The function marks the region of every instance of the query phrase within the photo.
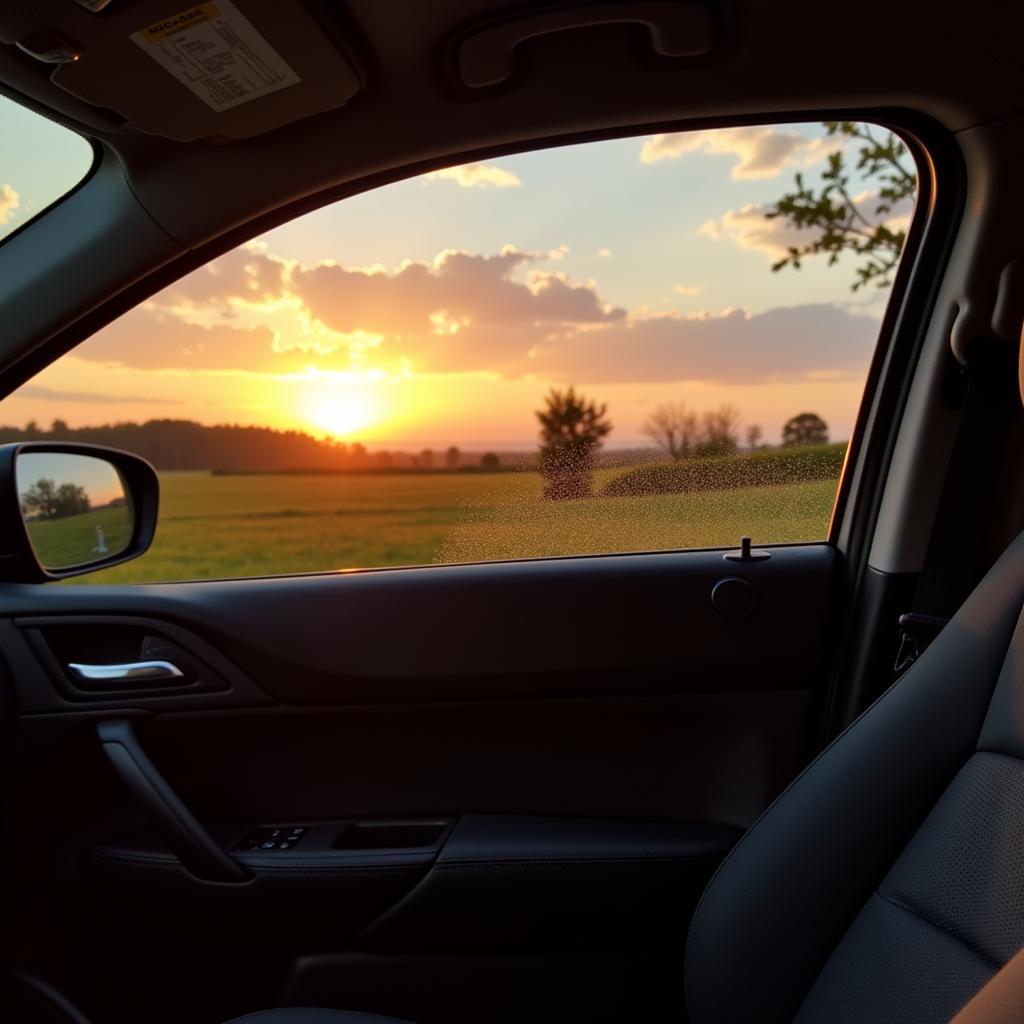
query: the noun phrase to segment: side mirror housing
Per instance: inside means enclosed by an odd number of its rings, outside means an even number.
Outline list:
[[[0,445],[0,580],[8,582],[41,582],[69,578],[134,559],[148,550],[155,534],[159,497],[158,475],[148,461],[124,451],[88,444],[38,442]]]

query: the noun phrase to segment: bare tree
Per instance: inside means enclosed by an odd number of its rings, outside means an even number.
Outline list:
[[[763,434],[761,426],[756,424],[750,424],[746,431],[746,436],[747,448],[750,450],[755,450],[760,446]]]
[[[652,412],[641,428],[641,433],[667,452],[673,460],[682,460],[692,454],[692,450],[700,439],[700,429],[697,414],[689,410],[683,402],[659,404]]]
[[[445,460],[447,468],[456,468],[459,466],[461,457],[460,451],[458,447],[453,445],[448,448],[445,454]]]
[[[734,407],[724,403],[716,409],[705,412],[702,417],[702,436],[695,454],[712,457],[733,454],[738,450],[740,412]]]

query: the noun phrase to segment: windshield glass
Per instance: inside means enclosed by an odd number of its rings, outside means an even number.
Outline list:
[[[0,135],[5,141],[0,154],[0,241],[58,200],[79,183],[88,173],[93,161],[93,149],[86,139],[0,95]]]

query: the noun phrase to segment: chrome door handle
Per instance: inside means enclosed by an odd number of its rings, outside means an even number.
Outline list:
[[[125,685],[155,683],[172,684],[185,678],[181,669],[171,662],[162,660],[152,660],[118,664],[99,664],[69,663],[67,667],[78,681],[91,684],[104,684],[115,687]]]

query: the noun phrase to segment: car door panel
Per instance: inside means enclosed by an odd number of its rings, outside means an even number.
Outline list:
[[[19,619],[40,613],[80,616],[85,608],[98,625],[103,615],[131,612],[190,627],[230,658],[268,694],[283,703],[324,705],[467,697],[476,700],[510,696],[561,696],[574,694],[799,689],[820,662],[836,553],[829,544],[776,547],[767,561],[731,561],[720,551],[589,557],[186,584],[84,587],[45,591],[14,585],[0,595],[0,610]],[[749,588],[749,610],[730,616],[715,610],[711,589],[725,578],[744,580]],[[784,643],[779,627],[804,629],[805,644]]]
[[[658,961],[683,945],[687,918],[717,862],[803,762],[825,682],[832,596],[840,564],[832,546],[773,547],[767,561],[740,563],[708,551],[134,587],[5,587],[0,597],[6,666],[20,721],[20,743],[35,766],[17,804],[16,827],[53,855],[22,866],[29,881],[18,918],[32,935],[38,899],[65,923],[69,935],[101,918],[112,949],[128,963],[141,936],[191,958],[254,955],[275,995],[312,1003],[352,983],[353,964],[372,962],[378,984],[356,1008],[441,1020],[506,1019],[516,1006],[531,1005],[536,1020],[557,1020],[563,981],[607,964],[591,990],[607,992],[593,1019],[622,1019],[627,990],[646,983],[651,1020],[679,1013],[678,990],[642,981]],[[96,726],[128,721],[148,760],[205,831],[245,869],[246,880],[235,885],[196,878],[183,867],[104,755]],[[64,668],[70,657],[126,659],[141,638],[188,661],[188,685],[86,693]],[[711,590],[726,577],[747,582],[751,608],[732,619],[714,607]],[[294,849],[238,849],[255,828],[307,828]],[[53,877],[87,879],[88,896],[54,906]],[[474,993],[494,1010],[484,1019],[443,1000],[455,988]],[[214,1005],[239,1010],[229,971],[218,976]],[[95,953],[77,947],[74,972],[87,973]],[[495,1003],[495,991],[514,979],[518,996]],[[437,985],[420,985],[429,962]]]

